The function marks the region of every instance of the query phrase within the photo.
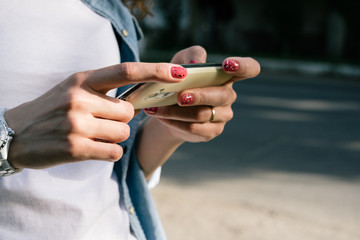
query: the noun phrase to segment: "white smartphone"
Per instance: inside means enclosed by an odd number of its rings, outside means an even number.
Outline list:
[[[177,96],[178,92],[188,89],[223,85],[227,81],[233,76],[223,71],[222,64],[203,63],[205,64],[191,64],[181,65],[187,69],[187,76],[181,83],[160,83],[156,82],[148,83],[140,83],[135,85],[117,97],[118,98],[132,103],[135,109],[139,109],[172,105],[177,103]]]

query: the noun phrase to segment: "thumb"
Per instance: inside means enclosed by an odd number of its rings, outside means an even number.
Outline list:
[[[205,49],[203,47],[199,46],[194,46],[187,48],[180,51],[172,58],[171,62],[174,63],[180,64],[199,63],[205,63],[207,58],[207,54]]]
[[[112,89],[131,84],[143,82],[151,82],[174,83],[179,82],[187,76],[187,72],[186,68],[178,65],[166,63],[152,63],[132,62],[124,63],[103,68],[97,70],[89,71],[85,83],[94,90],[98,92],[105,93]]]

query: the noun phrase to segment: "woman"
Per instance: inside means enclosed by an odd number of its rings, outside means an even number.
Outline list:
[[[120,1],[70,0],[16,0],[10,1],[0,0],[0,26],[1,120],[16,132],[12,140],[6,140],[3,145],[0,172],[10,176],[0,177],[0,239],[166,239],[147,187],[147,181],[155,180],[153,174],[183,142],[208,141],[220,134],[226,124],[232,117],[231,104],[235,101],[236,95],[232,88],[232,82],[255,76],[259,73],[259,65],[251,58],[232,57],[224,60],[224,69],[235,76],[230,82],[220,87],[187,90],[178,95],[178,105],[144,110],[152,118],[139,128],[143,113],[135,116],[132,104],[113,98],[131,84],[140,82],[155,81],[170,83],[182,81],[184,77],[177,75],[176,71],[186,72],[179,64],[206,61],[206,52],[202,47],[196,46],[178,52],[169,63],[139,63],[137,41],[140,36],[140,30],[126,7]],[[142,1],[127,2],[127,4],[137,3],[144,7]]]

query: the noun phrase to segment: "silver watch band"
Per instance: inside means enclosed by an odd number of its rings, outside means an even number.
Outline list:
[[[8,161],[6,160],[0,160],[0,176],[9,176],[19,172],[21,172],[12,167]]]
[[[1,132],[0,153],[0,176],[8,176],[18,172],[20,172],[20,170],[13,168],[7,159],[8,157],[8,153],[10,145],[10,143],[15,133],[12,129],[8,126],[4,117],[4,113],[5,113],[7,109],[5,108],[0,108],[0,124]]]

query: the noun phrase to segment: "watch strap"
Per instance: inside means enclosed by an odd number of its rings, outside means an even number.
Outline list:
[[[15,133],[12,129],[8,126],[4,117],[4,113],[5,113],[7,109],[5,108],[0,108],[0,124],[5,128],[4,132],[0,133],[4,135],[4,140],[6,136],[6,140],[5,142],[1,144],[0,151],[0,176],[8,176],[19,172],[22,171],[11,166],[7,159],[8,157],[8,153],[10,145],[10,143]]]

